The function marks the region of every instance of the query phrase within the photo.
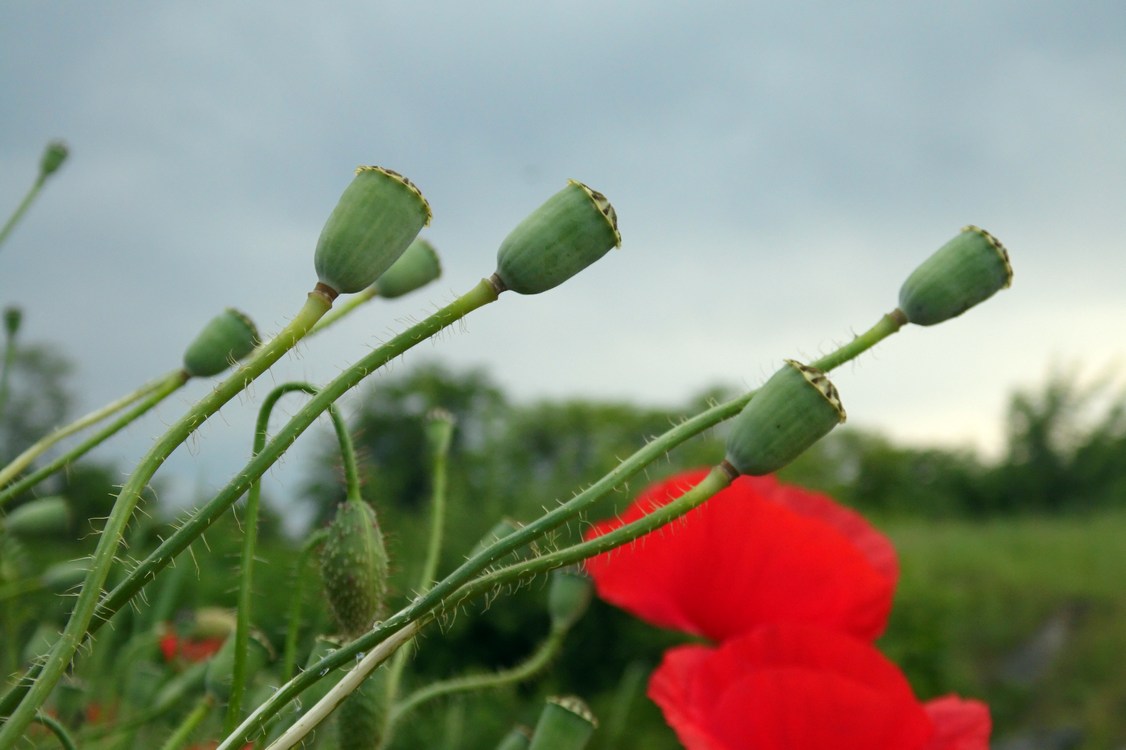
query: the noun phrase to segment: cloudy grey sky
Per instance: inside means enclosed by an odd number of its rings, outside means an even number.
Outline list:
[[[28,186],[47,138],[66,138],[73,155],[0,253],[0,303],[24,306],[26,340],[54,343],[75,360],[85,410],[178,365],[184,344],[222,307],[239,306],[269,332],[285,324],[315,282],[311,255],[320,229],[357,164],[379,164],[406,174],[430,198],[435,218],[426,234],[441,251],[446,274],[435,287],[397,302],[373,304],[282,363],[272,380],[327,380],[378,342],[493,272],[496,246],[524,215],[574,177],[607,194],[619,213],[624,246],[559,289],[527,299],[510,294],[406,359],[484,366],[518,399],[581,396],[673,405],[714,382],[756,386],[786,357],[813,358],[869,326],[896,304],[898,285],[914,266],[968,223],[984,226],[1010,247],[1015,285],[961,318],[933,329],[907,329],[834,377],[853,423],[917,443],[995,447],[1009,394],[1042,382],[1054,363],[1094,375],[1122,365],[1126,269],[1126,6],[1117,1],[829,2],[482,2],[4,3],[0,8],[0,207],[14,207]],[[218,487],[248,453],[255,405],[247,398],[231,404],[168,469],[188,483]],[[104,454],[131,465],[149,440],[209,387],[197,382]],[[275,493],[291,483],[303,460],[293,456],[269,477]]]

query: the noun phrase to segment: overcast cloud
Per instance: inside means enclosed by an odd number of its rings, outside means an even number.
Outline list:
[[[1043,382],[1052,364],[1075,365],[1091,376],[1119,367],[1124,351],[1126,240],[1126,7],[1117,2],[883,2],[511,3],[5,3],[0,9],[0,213],[23,197],[46,139],[66,138],[73,156],[0,252],[0,302],[25,308],[25,340],[53,343],[75,360],[84,411],[178,365],[184,345],[222,306],[237,306],[270,332],[294,315],[314,282],[311,248],[356,164],[378,163],[406,174],[431,200],[435,220],[426,233],[442,253],[445,273],[438,285],[403,300],[373,305],[306,345],[271,377],[324,382],[384,338],[493,272],[496,245],[522,217],[573,177],[607,194],[619,213],[624,246],[557,290],[529,299],[508,295],[405,361],[440,359],[458,368],[481,365],[520,400],[580,396],[672,405],[716,382],[756,387],[786,357],[813,358],[872,324],[896,304],[898,285],[914,266],[968,223],[984,226],[1010,247],[1015,286],[963,317],[933,329],[908,329],[834,376],[854,424],[918,443],[996,448],[1008,395]],[[204,489],[221,485],[248,454],[254,406],[246,399],[228,406],[169,472]],[[208,387],[199,382],[99,455],[131,465],[150,440]],[[270,474],[275,494],[293,483],[300,458]]]

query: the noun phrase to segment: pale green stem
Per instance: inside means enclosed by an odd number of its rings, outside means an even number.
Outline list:
[[[6,337],[5,350],[3,364],[0,370],[0,418],[2,420],[8,398],[10,376],[14,366],[16,350],[16,335],[9,333]]]
[[[69,465],[145,414],[185,384],[188,380],[181,378],[169,377],[161,386],[150,393],[129,411],[82,442],[42,467],[12,483],[0,491],[0,507]]]
[[[497,688],[525,681],[542,671],[559,654],[567,632],[565,628],[553,629],[537,650],[523,662],[511,668],[491,673],[475,674],[433,683],[416,691],[394,707],[388,721],[387,736],[389,736],[395,725],[414,709],[430,700],[450,694]],[[405,646],[396,653],[396,659],[406,650]]]
[[[296,651],[304,589],[305,571],[308,557],[314,549],[322,543],[327,533],[326,529],[320,528],[310,534],[301,546],[295,566],[295,577],[290,605],[284,651],[282,679],[288,681],[293,675],[296,663]]]
[[[247,675],[247,652],[249,639],[252,603],[253,575],[256,546],[261,484],[257,479],[248,490],[244,519],[244,536],[239,576],[240,585],[238,600],[231,688],[228,700],[224,731],[230,732],[238,722]],[[309,383],[296,382],[279,385],[268,394],[259,410],[251,455],[257,456],[264,447],[267,439],[269,420],[275,405],[286,393],[299,392],[315,395],[318,389]],[[359,485],[353,446],[344,421],[335,406],[330,406],[329,411],[339,439],[350,490],[354,487],[357,497]]]
[[[417,595],[425,594],[431,587],[436,577],[442,546],[444,528],[447,511],[447,465],[452,432],[454,428],[452,415],[427,417],[435,421],[426,426],[431,450],[431,523],[426,555],[416,591]],[[388,705],[393,705],[398,696],[402,675],[413,649],[413,643],[408,643],[396,653],[388,672],[386,691]],[[385,728],[382,746],[389,744],[393,731],[393,720],[389,719]]]
[[[331,298],[318,288],[309,295],[302,309],[289,325],[262,350],[240,367],[191,409],[158,440],[141,461],[118,495],[93,556],[92,565],[64,630],[35,680],[19,705],[0,729],[0,748],[11,748],[18,739],[68,667],[87,635],[106,581],[125,530],[144,489],[164,460],[206,420],[293,347],[331,306]]]
[[[0,488],[9,483],[36,458],[61,440],[87,427],[105,419],[156,390],[167,395],[185,382],[187,374],[179,369],[162,376],[152,380],[130,393],[64,426],[57,428],[31,446],[0,470]],[[167,390],[174,383],[174,388]]]
[[[77,747],[62,724],[53,718],[45,714],[38,713],[33,721],[42,725],[51,731],[65,750],[77,750]]]
[[[11,232],[33,202],[45,183],[48,175],[40,173],[21,202],[0,231],[0,247],[6,241]]]
[[[251,483],[259,478],[321,413],[378,368],[477,309],[496,300],[499,293],[490,281],[482,280],[472,290],[359,360],[323,388],[320,393],[301,408],[256,457],[210,501],[184,522],[179,528],[99,602],[94,619],[87,618],[88,635],[92,635],[148,582],[194,541],[247,491]],[[37,678],[46,668],[36,665],[28,670],[18,683],[0,699],[0,717],[4,715],[38,686]]]
[[[679,424],[641,448],[593,485],[535,521],[512,532],[471,557],[428,592],[370,631],[342,647],[287,682],[249,716],[232,735],[225,739],[219,750],[228,750],[256,726],[262,726],[287,703],[317,681],[321,672],[338,668],[362,652],[368,652],[405,625],[418,620],[437,608],[460,587],[496,560],[522,547],[585,511],[674,447],[734,416],[753,398],[755,391],[713,407]],[[903,323],[894,312],[885,316],[871,329],[831,354],[817,361],[814,366],[832,369],[859,355],[899,329]]]
[[[210,693],[206,693],[197,702],[191,712],[184,718],[176,729],[161,746],[161,750],[177,750],[186,745],[192,734],[207,717],[214,705],[214,698]]]
[[[378,293],[376,287],[372,285],[351,296],[344,302],[336,307],[322,318],[309,334],[311,335],[318,334],[375,297]]]

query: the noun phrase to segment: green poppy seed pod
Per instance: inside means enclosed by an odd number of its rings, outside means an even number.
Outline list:
[[[337,294],[358,292],[372,285],[404,252],[431,218],[430,206],[418,188],[400,174],[375,166],[360,166],[326,223],[317,244],[314,262],[319,281]]]
[[[550,198],[524,220],[508,235],[499,248],[496,275],[506,288],[521,294],[535,294],[554,288],[596,261],[612,248],[622,244],[615,211],[605,196],[574,180],[570,180],[567,186]]]
[[[47,496],[30,501],[15,509],[2,520],[2,527],[9,533],[23,537],[56,535],[65,531],[70,525],[70,510],[65,499],[60,496]]]
[[[253,351],[259,342],[258,332],[252,321],[244,314],[232,308],[227,308],[206,325],[185,351],[183,362],[184,369],[191,377],[209,377],[223,372],[235,361],[244,357]]]
[[[456,417],[450,412],[444,409],[437,408],[427,412],[424,430],[431,453],[435,455],[444,455],[448,453],[454,429],[456,425]]]
[[[380,668],[350,693],[337,710],[337,727],[338,731],[336,747],[340,750],[378,750],[383,744],[388,712],[388,703],[387,668]]]
[[[343,634],[350,636],[357,635],[369,629],[383,607],[387,590],[388,558],[374,509],[366,502],[354,500],[342,503],[333,522],[329,526],[321,551],[321,574],[330,607]]]
[[[821,371],[792,360],[785,360],[786,364],[770,378],[734,420],[726,446],[726,462],[741,474],[762,475],[776,471],[789,463],[847,417],[835,387]]]
[[[16,335],[20,327],[22,320],[22,311],[20,307],[11,306],[4,309],[4,323],[7,335],[10,339]]]
[[[49,176],[59,169],[66,159],[69,153],[66,143],[60,140],[53,140],[48,143],[41,158],[40,165],[40,173],[42,177]]]
[[[399,297],[409,293],[437,279],[441,274],[441,264],[436,251],[432,244],[423,238],[416,238],[403,253],[374,283],[375,292],[381,297],[388,299]]]
[[[578,567],[569,567],[552,571],[550,578],[548,600],[548,607],[553,629],[557,631],[570,629],[583,615],[589,607],[593,591],[593,583],[590,577]]]
[[[496,750],[527,750],[531,741],[531,732],[529,728],[522,726],[516,726],[507,734],[497,746]]]
[[[917,268],[902,285],[899,295],[899,306],[911,323],[925,326],[934,325],[957,316],[1011,284],[1013,272],[1007,250],[993,235],[973,225],[963,228],[960,234],[940,248]]]
[[[204,678],[205,689],[222,703],[229,699],[233,676],[236,634],[232,633],[214,655],[208,660]],[[248,645],[246,667],[246,675],[248,683],[254,675],[266,665],[272,656],[270,647],[259,633],[252,631],[247,641]]]
[[[548,698],[538,720],[529,750],[580,750],[587,745],[597,725],[597,721],[584,702],[576,696]]]

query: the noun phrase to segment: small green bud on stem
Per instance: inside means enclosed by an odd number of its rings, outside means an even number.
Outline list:
[[[612,248],[622,244],[615,211],[605,196],[572,179],[566,187],[554,195],[520,223],[503,241],[498,251],[498,265],[495,275],[506,288],[521,294],[536,294],[554,288],[596,261]]]
[[[249,317],[233,308],[228,308],[207,324],[185,351],[183,363],[185,372],[194,377],[209,377],[223,372],[234,362],[250,354],[258,344],[259,338],[256,327]]]
[[[569,630],[583,615],[589,606],[593,591],[593,581],[580,567],[569,567],[555,570],[551,572],[548,599],[549,610],[553,630]]]
[[[60,140],[52,140],[47,145],[41,158],[40,165],[40,173],[41,179],[51,175],[60,168],[68,156],[69,152],[68,148],[64,142]]]
[[[1011,284],[1013,273],[1007,250],[993,235],[978,227],[971,225],[929,257],[909,276],[900,289],[899,306],[911,323],[924,326],[934,325],[957,316]]]
[[[13,305],[5,308],[3,316],[6,333],[9,339],[13,338],[17,334],[22,322],[22,309]]]
[[[383,608],[387,592],[388,557],[374,509],[366,502],[356,499],[340,504],[336,517],[329,527],[321,552],[321,571],[326,594],[332,611],[344,635],[354,636],[367,630]]]
[[[727,443],[726,462],[740,474],[761,475],[776,471],[789,463],[847,417],[835,387],[821,371],[792,360],[785,360],[786,364],[771,377],[734,420]]]
[[[584,702],[578,698],[573,696],[548,698],[545,707],[540,715],[529,750],[580,750],[586,746],[597,725],[597,721]]]
[[[431,218],[431,209],[420,191],[406,178],[393,171],[374,166],[362,166],[357,169],[354,179],[345,190],[322,230],[315,253],[315,268],[320,282],[337,294],[358,292],[372,285],[403,253]]]
[[[386,299],[391,299],[405,295],[437,279],[441,274],[441,264],[437,253],[433,245],[424,238],[416,238],[403,253],[373,284],[375,294]]]

